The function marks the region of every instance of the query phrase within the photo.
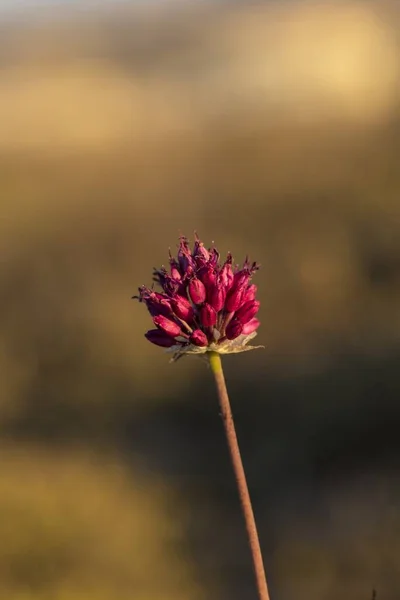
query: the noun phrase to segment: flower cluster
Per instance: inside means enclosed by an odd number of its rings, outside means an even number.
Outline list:
[[[256,286],[251,283],[252,274],[260,267],[255,263],[250,263],[247,258],[241,268],[232,266],[232,257],[229,252],[223,265],[219,263],[220,255],[214,246],[208,251],[196,235],[192,252],[187,237],[181,236],[176,260],[170,253],[169,270],[164,267],[154,270],[154,280],[162,287],[162,293],[142,285],[139,289],[139,295],[134,297],[145,303],[156,327],[144,335],[150,342],[176,353],[177,358],[183,354],[194,354],[212,351],[223,353],[240,352],[254,348],[246,345],[249,340],[253,338],[260,323],[256,317],[260,304],[256,299]]]

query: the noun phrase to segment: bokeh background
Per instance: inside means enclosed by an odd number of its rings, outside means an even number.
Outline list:
[[[262,302],[259,342],[267,349],[225,358],[225,369],[259,526],[272,600],[371,600],[374,586],[379,600],[400,599],[400,374],[400,8],[397,2],[193,2],[71,2],[3,4],[0,24],[0,598],[18,600],[242,600],[255,598],[252,569],[211,376],[202,360],[190,357],[170,366],[167,355],[142,337],[151,324],[144,307],[130,300],[140,284],[150,284],[152,267],[164,263],[182,231],[191,237],[196,229],[205,241],[241,260],[247,253],[263,265],[256,278]]]

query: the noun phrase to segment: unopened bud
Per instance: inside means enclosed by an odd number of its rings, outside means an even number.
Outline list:
[[[204,284],[207,290],[211,288],[211,286],[215,284],[216,280],[217,277],[214,269],[210,266],[206,265],[199,270],[197,274],[199,278]]]
[[[209,260],[210,256],[209,252],[208,251],[204,246],[204,245],[200,240],[197,234],[195,234],[195,240],[194,247],[192,255],[195,260],[198,264],[203,264]],[[198,260],[195,259],[200,259]]]
[[[190,337],[190,342],[194,345],[201,347],[204,347],[208,345],[208,341],[207,337],[204,332],[199,329],[198,329],[194,331],[193,332]]]
[[[172,308],[175,314],[181,319],[189,323],[193,320],[194,312],[193,308],[191,304],[188,299],[180,295],[176,295],[171,301]]]
[[[236,312],[239,308],[243,302],[243,297],[250,277],[250,273],[246,271],[242,271],[235,274],[233,283],[231,288],[229,291],[226,299],[225,308],[228,312]]]
[[[168,335],[163,331],[159,329],[153,329],[145,333],[145,337],[151,342],[156,345],[167,348],[172,346],[176,344],[174,338]]]
[[[250,301],[255,299],[257,291],[257,286],[254,284],[252,284],[248,286],[244,294],[243,299],[243,303]]]
[[[189,294],[191,299],[194,304],[201,304],[205,301],[206,297],[206,289],[204,284],[198,278],[193,278],[190,282],[188,288]]]
[[[229,253],[227,258],[221,270],[220,276],[220,280],[224,287],[228,291],[232,285],[234,280],[234,276],[232,268],[232,255]]]
[[[171,265],[170,273],[172,278],[177,281],[180,281],[182,277],[179,269],[179,265],[177,261],[174,258],[170,257],[170,267]]]
[[[236,338],[240,335],[241,335],[243,330],[243,325],[237,319],[233,319],[227,326],[226,331],[226,335],[227,339],[232,340]]]
[[[242,334],[247,335],[248,335],[254,332],[259,327],[260,323],[260,322],[257,318],[253,318],[252,320],[247,323],[243,326]]]
[[[260,302],[255,300],[250,300],[242,305],[238,310],[234,316],[243,324],[247,323],[256,315],[258,311],[260,306]]]
[[[226,292],[225,288],[221,283],[217,281],[208,291],[208,299],[210,304],[214,309],[217,312],[221,311],[224,306],[226,297]]]
[[[172,337],[175,337],[181,334],[181,326],[176,323],[170,319],[162,315],[160,315],[153,318],[154,324],[161,330]]]
[[[188,240],[185,236],[181,236],[180,241],[178,253],[178,258],[179,266],[183,274],[187,273],[188,267],[194,267],[194,263],[189,246]]]
[[[202,326],[207,327],[211,327],[215,325],[217,321],[217,314],[215,310],[210,304],[206,303],[201,307],[200,312],[200,318]]]

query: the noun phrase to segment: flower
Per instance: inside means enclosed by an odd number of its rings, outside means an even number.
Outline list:
[[[134,297],[145,304],[153,320],[155,328],[148,331],[145,336],[149,341],[174,353],[174,360],[185,354],[202,354],[208,351],[224,354],[241,352],[261,347],[247,346],[248,342],[255,337],[260,321],[256,318],[260,305],[256,298],[257,286],[251,283],[252,276],[260,268],[256,262],[250,263],[247,257],[241,267],[232,265],[232,256],[229,252],[224,263],[220,265],[220,254],[214,246],[208,251],[195,233],[195,244],[191,251],[187,237],[181,235],[179,243],[177,257],[169,256],[169,271],[164,266],[154,270],[154,281],[160,285],[162,291],[158,292],[144,285],[139,288],[139,295]]]

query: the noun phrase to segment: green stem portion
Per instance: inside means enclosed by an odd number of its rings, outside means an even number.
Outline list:
[[[260,600],[270,600],[259,540],[253,511],[246,479],[237,438],[231,408],[226,386],[220,355],[215,352],[209,352],[209,362],[215,378],[221,412],[232,463],[247,531],[259,597]]]

